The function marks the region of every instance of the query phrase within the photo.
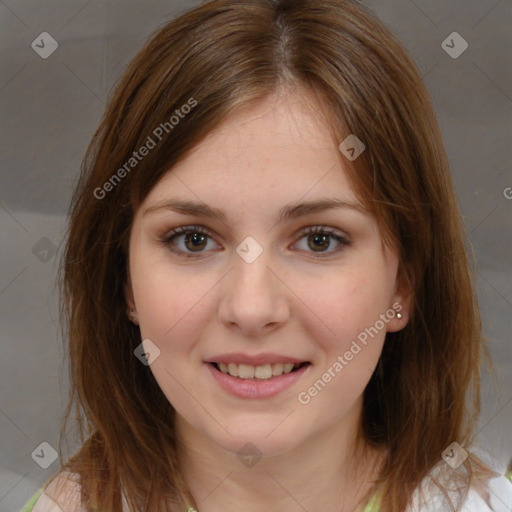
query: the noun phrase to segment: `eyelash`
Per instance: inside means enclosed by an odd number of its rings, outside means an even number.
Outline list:
[[[202,226],[181,226],[171,230],[166,236],[160,239],[160,242],[172,252],[181,257],[188,258],[196,258],[202,254],[202,252],[197,252],[197,257],[194,253],[190,253],[174,248],[172,243],[175,238],[185,234],[203,234],[213,239],[211,232],[206,228]],[[300,232],[299,240],[309,235],[316,234],[322,234],[327,235],[335,239],[340,245],[336,250],[328,252],[312,252],[315,258],[324,258],[341,251],[345,246],[349,246],[350,242],[344,237],[335,233],[332,229],[321,226],[315,226],[306,228]]]

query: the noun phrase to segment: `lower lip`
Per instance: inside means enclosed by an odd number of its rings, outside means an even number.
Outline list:
[[[210,363],[205,363],[215,380],[224,390],[233,395],[238,397],[255,399],[272,397],[289,388],[299,380],[308,370],[311,365],[307,364],[295,371],[289,373],[274,377],[268,380],[242,379],[223,373],[218,370]]]

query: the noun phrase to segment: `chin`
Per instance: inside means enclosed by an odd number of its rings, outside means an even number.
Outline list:
[[[227,426],[227,430],[232,434],[232,437],[227,434],[220,439],[216,438],[212,440],[225,450],[234,454],[239,458],[252,455],[256,457],[270,457],[277,456],[295,449],[298,441],[296,433],[292,434],[284,430],[278,434],[276,430],[274,432],[265,425],[265,428],[246,428],[235,431]]]

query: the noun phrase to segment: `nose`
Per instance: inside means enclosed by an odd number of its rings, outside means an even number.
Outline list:
[[[218,312],[220,321],[231,329],[238,329],[240,335],[251,337],[260,337],[280,327],[288,320],[290,313],[288,289],[278,276],[278,272],[272,268],[272,262],[268,251],[264,250],[262,254],[250,264],[236,254],[233,255],[234,266],[223,281],[223,288]]]

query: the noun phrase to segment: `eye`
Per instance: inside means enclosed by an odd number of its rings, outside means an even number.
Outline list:
[[[328,228],[320,226],[316,226],[307,228],[301,232],[299,242],[305,239],[308,249],[304,249],[307,253],[310,248],[315,255],[315,256],[320,258],[339,252],[346,246],[350,245],[349,241],[343,236]],[[332,244],[331,242],[333,238],[338,247],[334,250],[328,251]]]
[[[208,247],[208,239],[213,240],[209,230],[201,226],[180,226],[170,231],[170,233],[161,239],[162,244],[168,247],[170,251],[181,257],[192,258],[196,257],[204,252]],[[300,249],[308,252],[313,252],[317,258],[321,258],[339,252],[346,246],[350,245],[350,242],[343,236],[328,228],[320,226],[316,226],[307,228],[300,233],[299,241],[294,244],[295,245],[306,238],[307,248]],[[332,239],[337,244],[337,248],[330,251],[326,251],[332,246]],[[177,240],[181,240],[183,244],[180,248]]]
[[[182,226],[171,230],[171,232],[160,241],[174,253],[187,258],[195,257],[194,253],[200,254],[208,245],[208,239],[212,239],[207,229],[201,226]],[[179,244],[175,240],[182,238],[184,249],[176,248]]]

